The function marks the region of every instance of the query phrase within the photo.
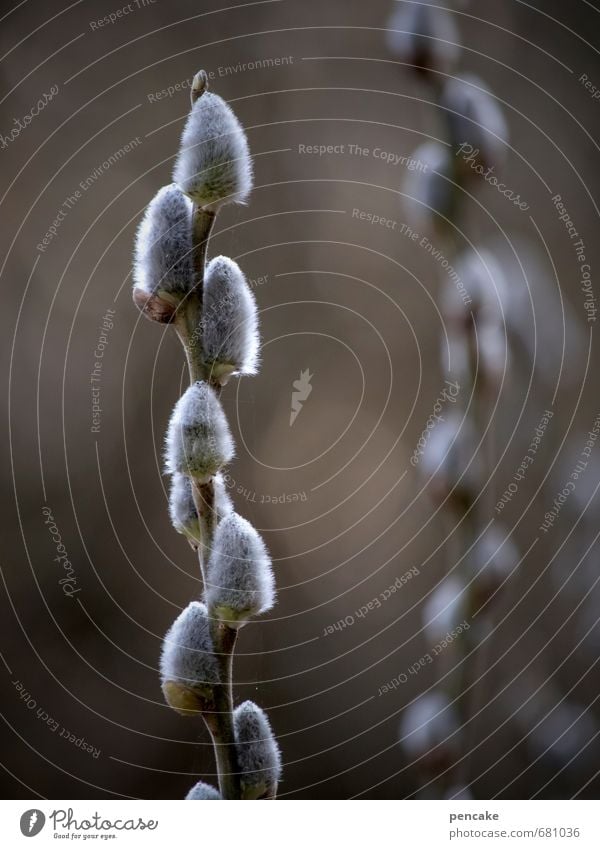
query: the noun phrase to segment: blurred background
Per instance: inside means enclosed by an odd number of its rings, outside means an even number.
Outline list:
[[[185,385],[184,360],[175,333],[142,318],[131,302],[131,244],[144,207],[170,176],[189,102],[189,80],[202,67],[246,127],[257,179],[248,206],[223,209],[209,251],[234,257],[250,279],[260,310],[264,357],[259,375],[230,383],[222,397],[238,448],[227,479],[237,510],[260,530],[273,557],[279,593],[273,612],[242,630],[235,659],[235,701],[251,698],[267,710],[283,753],[282,798],[396,798],[460,794],[477,798],[594,797],[600,790],[598,519],[600,471],[594,284],[598,247],[599,10],[590,2],[487,0],[431,4],[410,37],[416,4],[407,0],[268,0],[236,5],[158,0],[61,4],[28,0],[2,12],[1,164],[4,403],[2,598],[2,790],[5,798],[181,798],[198,778],[214,781],[212,750],[203,724],[176,716],[163,702],[156,668],[162,637],[181,608],[202,592],[194,555],[170,526],[161,447],[170,412]],[[451,356],[453,277],[464,248],[491,251],[498,336],[475,335],[488,382],[469,379]],[[479,112],[444,99],[443,84],[468,73],[481,78],[504,122],[494,174],[526,205],[523,209],[475,171],[457,178],[448,117],[465,113],[467,131],[480,123]],[[460,383],[457,402],[445,400],[442,416],[477,409],[450,471],[448,450],[433,458],[413,454],[425,430],[438,451],[442,422],[426,427],[446,380]],[[465,590],[464,558],[480,557],[481,571],[495,561],[502,543],[513,559],[491,591]],[[436,168],[411,168],[416,148],[436,141],[455,171],[437,187]],[[455,504],[445,478],[475,468],[476,502]],[[472,553],[481,533],[503,522],[489,557]],[[524,474],[514,479],[547,410],[551,412]],[[446,699],[433,721],[428,723],[423,694]],[[297,380],[305,399],[292,425],[289,417]]]

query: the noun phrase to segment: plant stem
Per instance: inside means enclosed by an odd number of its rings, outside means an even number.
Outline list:
[[[192,253],[194,272],[194,287],[193,291],[199,295],[200,307],[202,306],[202,291],[204,276],[206,256],[211,232],[215,221],[216,213],[194,205],[192,216]]]
[[[225,799],[239,799],[241,794],[239,771],[233,724],[232,670],[234,649],[237,632],[212,617],[209,624],[213,648],[219,667],[219,684],[214,687],[214,712],[205,715],[204,719],[212,739],[214,749],[221,796]],[[192,243],[194,274],[194,287],[180,306],[175,322],[175,326],[185,352],[191,383],[200,380],[210,381],[210,375],[204,362],[202,348],[202,308],[205,265],[209,240],[216,214],[194,205],[192,227]],[[212,547],[217,520],[214,501],[214,482],[211,480],[202,484],[194,483],[192,491],[200,526],[199,564],[204,586],[206,590],[206,568]]]
[[[215,213],[194,205],[192,215],[192,246],[194,286],[179,306],[175,322],[175,327],[185,352],[191,382],[208,379],[207,370],[203,360],[201,331],[202,325],[203,288],[205,265],[209,241],[216,215]]]
[[[221,795],[225,799],[240,799],[240,780],[233,724],[232,668],[233,664],[233,652],[238,631],[227,626],[215,618],[210,618],[209,625],[212,643],[219,667],[219,676],[220,684],[213,686],[215,711],[204,718],[212,738],[214,748]],[[200,522],[201,538],[198,550],[199,562],[205,589],[206,587],[206,567],[212,547],[216,522],[216,513],[214,507],[214,485],[212,480],[203,485],[194,485],[192,492]]]
[[[237,635],[237,631],[214,619],[210,619],[210,628],[213,645],[219,663],[221,683],[214,688],[215,702],[215,712],[206,716],[206,720],[213,742],[219,779],[219,788],[223,799],[241,799],[240,778],[233,724],[232,674],[233,652]]]

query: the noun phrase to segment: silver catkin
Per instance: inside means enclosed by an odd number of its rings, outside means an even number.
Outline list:
[[[432,757],[443,753],[451,757],[456,751],[458,732],[460,725],[455,709],[445,694],[440,689],[435,689],[419,697],[404,709],[400,725],[400,743],[408,756],[413,758]],[[439,752],[435,751],[439,746]]]
[[[182,296],[186,294],[193,284],[192,249],[192,231],[191,227],[192,203],[179,187],[173,183],[160,189],[147,208],[137,233],[134,251],[133,282],[135,287],[149,293],[156,293],[162,291]]]
[[[221,800],[222,798],[220,793],[212,786],[200,781],[192,787],[186,796],[186,800]]]
[[[246,701],[237,707],[234,713],[234,728],[238,760],[241,775],[242,799],[274,798],[281,773],[281,759],[280,752],[268,719],[264,711],[251,701]]]
[[[182,135],[180,151],[174,169],[173,178],[198,206],[213,209],[230,202],[243,202],[252,188],[252,166],[245,132],[231,109],[222,98],[206,91],[196,101],[192,107]]]
[[[274,581],[270,558],[262,539],[249,522],[233,511],[218,524],[208,565],[206,592],[206,600],[211,614],[227,622],[230,627],[238,627],[246,623],[251,617],[265,612],[273,606],[275,598]]]
[[[502,164],[506,157],[508,137],[508,127],[500,106],[485,83],[475,75],[465,75],[461,78],[448,79],[444,86],[440,100],[440,105],[447,110],[447,118],[451,144],[455,148],[467,144],[471,146],[473,154],[484,168],[495,168]]]
[[[417,71],[436,71],[448,74],[457,63],[460,52],[458,33],[451,14],[440,6],[430,6],[419,3],[402,4],[394,11],[387,24],[386,39],[390,52],[401,61],[414,66]]]
[[[172,524],[176,531],[186,536],[192,545],[196,548],[201,544],[201,531],[192,491],[193,482],[189,476],[177,472],[172,476],[169,503],[169,512]],[[225,485],[222,474],[218,473],[213,479],[214,491],[214,503],[213,507],[218,522],[234,509]]]
[[[165,456],[167,471],[173,474],[180,473],[194,478],[199,482],[206,482],[233,458],[234,450],[233,441],[225,415],[215,392],[208,384],[198,381],[190,386],[176,404],[167,431]]]
[[[230,373],[245,374],[256,373],[259,342],[256,301],[246,281],[245,275],[234,261],[226,257],[219,256],[210,261],[205,273],[204,286],[204,306],[202,322],[203,331],[202,338],[204,357],[212,372],[225,370]]]
[[[164,638],[160,662],[161,681],[165,697],[170,706],[181,713],[186,714],[209,710],[212,705],[212,688],[219,680],[218,662],[213,652],[206,606],[202,603],[195,601],[189,604],[176,619]]]

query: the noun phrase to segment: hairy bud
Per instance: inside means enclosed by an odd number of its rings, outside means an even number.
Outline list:
[[[449,226],[449,222],[454,217],[458,196],[458,191],[455,184],[454,163],[451,153],[445,146],[437,142],[427,142],[417,147],[412,156],[418,167],[409,170],[405,184],[406,203],[416,224],[423,228],[434,226],[444,232]]]
[[[234,730],[237,747],[238,762],[241,776],[242,799],[270,799],[275,798],[281,771],[281,761],[280,752],[265,712],[251,701],[245,701],[234,710]]]
[[[214,509],[216,513],[217,521],[219,522],[233,512],[233,503],[228,493],[223,475],[219,473],[215,477],[213,482],[214,488]]]
[[[160,189],[147,208],[137,232],[134,254],[134,301],[147,317],[162,322],[172,321],[178,304],[193,285],[192,244],[192,228],[191,224],[192,204],[188,197],[174,183]]]
[[[495,522],[482,535],[473,547],[467,561],[473,577],[473,582],[471,586],[472,603],[475,611],[489,600],[500,588],[516,569],[519,562],[519,552],[517,547],[510,538],[506,529],[499,523]]]
[[[212,786],[200,781],[192,787],[186,796],[186,800],[221,800],[222,798],[219,792]]]
[[[211,377],[224,383],[231,374],[252,374],[256,372],[258,349],[257,315],[255,299],[246,282],[245,276],[237,264],[227,257],[220,256],[213,259],[206,269],[204,281],[204,302],[202,322],[202,342],[205,361],[211,370]]]
[[[172,524],[176,531],[186,536],[193,548],[198,548],[201,542],[201,530],[192,490],[193,484],[192,479],[186,475],[180,473],[176,473],[172,476],[169,505],[169,511]],[[214,508],[218,522],[234,509],[231,500],[226,490],[222,475],[218,473],[214,479]]]
[[[509,355],[507,332],[511,314],[511,288],[501,265],[489,250],[481,248],[477,251],[465,250],[457,259],[456,272],[463,285],[462,293],[455,285],[443,286],[441,302],[443,314],[448,323],[448,340],[451,346],[452,370],[465,384],[473,377],[470,373],[474,365],[469,358],[468,352],[476,347],[478,375],[492,389],[498,388],[507,370]],[[462,297],[466,291],[468,298]],[[442,348],[446,345],[443,339]]]
[[[430,437],[424,449],[420,467],[423,475],[427,476],[429,491],[436,500],[441,501],[448,498],[453,506],[462,511],[472,503],[477,494],[482,483],[482,460],[477,447],[478,440],[470,420],[461,418],[460,414],[450,413],[444,422],[438,422],[430,432]]]
[[[205,383],[198,381],[190,386],[176,404],[169,423],[166,441],[166,461],[167,469],[171,474],[179,473],[190,476],[200,483],[207,482],[227,463],[232,459],[234,452],[233,442],[227,421],[220,403],[213,389]]]
[[[166,701],[175,710],[183,715],[209,711],[213,708],[213,687],[219,680],[218,663],[213,651],[206,606],[200,602],[194,601],[189,604],[177,618],[165,636],[160,663],[161,682]]]
[[[434,690],[419,697],[404,710],[400,726],[400,743],[409,758],[422,759],[421,766],[433,772],[451,765],[457,753],[460,724],[454,708],[441,690]]]
[[[206,593],[207,604],[212,615],[226,622],[231,627],[237,628],[245,624],[251,617],[265,612],[273,606],[275,597],[273,576],[270,559],[262,539],[249,522],[233,512],[218,524],[208,565]]]
[[[511,298],[510,287],[502,267],[492,252],[484,247],[479,247],[476,251],[469,249],[462,252],[456,260],[455,270],[462,283],[468,297],[464,297],[462,292],[455,286],[445,286],[442,290],[441,305],[445,319],[460,328],[470,325],[472,313],[476,321],[495,322],[502,325],[504,317],[510,310]]]
[[[198,517],[192,493],[192,480],[186,475],[175,473],[171,480],[171,484],[169,504],[169,512],[172,524],[176,531],[186,536],[195,549],[200,545],[201,533]]]
[[[414,70],[423,74],[433,71],[448,73],[456,65],[459,56],[458,33],[451,14],[447,10],[437,6],[433,7],[419,3],[401,3],[389,19],[386,35],[389,51],[401,61],[414,66]]]
[[[222,98],[203,89],[198,95],[192,107],[183,132],[180,151],[174,169],[174,179],[198,206],[215,210],[224,203],[243,202],[252,188],[252,168],[246,136],[242,127],[231,109]]]
[[[423,606],[422,613],[422,618],[425,634],[428,642],[434,645],[443,639],[459,625],[466,608],[466,591],[463,583],[457,576],[451,575],[442,580],[438,585],[429,595]]]
[[[446,109],[451,145],[460,151],[456,158],[466,174],[477,175],[477,166],[481,166],[481,172],[501,166],[506,157],[508,134],[508,127],[500,107],[488,88],[480,78],[474,75],[466,75],[459,79],[448,79],[444,87],[440,101],[441,106]]]

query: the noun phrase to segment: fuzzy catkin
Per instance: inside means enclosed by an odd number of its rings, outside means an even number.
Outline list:
[[[453,157],[445,146],[437,142],[426,142],[419,146],[412,155],[412,159],[417,163],[417,167],[409,171],[405,182],[406,202],[417,226],[427,227],[433,225],[442,229],[452,226],[447,222],[452,221],[457,201],[457,191],[455,186]]]
[[[442,753],[451,757],[456,751],[458,731],[460,726],[455,709],[445,694],[441,690],[435,689],[418,698],[404,709],[400,726],[400,742],[409,757],[439,757]],[[440,751],[434,751],[438,746]]]
[[[201,530],[192,490],[192,478],[178,472],[172,475],[169,504],[169,512],[172,524],[176,531],[186,536],[195,549],[201,543]],[[232,502],[226,490],[225,483],[222,475],[218,472],[213,479],[214,493],[214,500],[213,509],[216,514],[217,522],[233,511]]]
[[[182,135],[180,151],[174,169],[173,178],[198,206],[215,210],[222,204],[234,202],[243,202],[252,188],[252,166],[246,137],[243,128],[231,109],[222,98],[206,91],[196,101],[192,107]]]
[[[186,800],[221,800],[222,798],[220,793],[212,786],[200,781],[192,787],[186,796]]]
[[[214,496],[214,508],[218,522],[233,512],[233,504],[228,492],[226,482],[223,474],[219,473],[213,478]]]
[[[508,137],[508,127],[501,109],[487,86],[478,76],[469,74],[461,78],[447,79],[440,100],[440,105],[447,110],[447,119],[451,144],[455,148],[467,144],[473,149],[467,152],[473,155],[484,168],[495,168],[501,165],[506,157]]]
[[[473,577],[473,593],[479,603],[483,604],[492,596],[515,571],[519,562],[519,550],[510,537],[508,530],[500,523],[495,521],[479,538],[473,547],[467,559],[467,564],[470,572]]]
[[[472,335],[472,342],[476,347],[478,376],[484,380],[489,387],[494,388],[500,384],[507,371],[509,355],[509,347],[507,337],[507,317],[510,313],[511,289],[503,269],[490,250],[481,247],[476,250],[469,249],[461,253],[456,262],[456,273],[463,285],[463,292],[453,285],[445,286],[442,291],[442,312],[448,323],[448,339],[452,348],[451,355],[457,357],[451,368],[462,382],[468,382],[473,365],[468,356],[470,346],[467,339]],[[463,297],[464,291],[468,296],[468,300]]]
[[[459,625],[465,610],[466,587],[458,575],[449,575],[434,588],[427,598],[422,609],[422,619],[425,635],[429,645],[434,645],[443,639]]]
[[[226,418],[220,403],[213,389],[206,383],[198,381],[189,387],[176,404],[170,420],[166,440],[166,449],[165,456],[167,469],[171,474],[179,473],[190,476],[200,483],[206,482],[233,458],[234,445]]]
[[[258,326],[256,301],[239,266],[232,260],[222,255],[211,260],[206,269],[204,281],[204,305],[202,321],[202,342],[205,361],[217,378],[223,373],[252,374],[256,372],[258,351]]]
[[[459,55],[458,32],[451,15],[447,10],[438,6],[432,7],[419,3],[402,4],[397,7],[388,21],[386,39],[390,52],[402,61],[415,66],[415,70],[420,72],[433,71],[448,73],[456,65]]]
[[[186,536],[196,548],[200,544],[201,534],[198,516],[192,494],[192,481],[188,476],[178,472],[172,475],[169,503],[169,512],[172,524],[176,531]]]
[[[428,479],[428,486],[435,500],[442,501],[448,497],[452,506],[462,510],[472,502],[478,493],[483,482],[482,471],[482,461],[474,428],[470,420],[459,413],[451,412],[443,422],[436,422],[423,452],[420,465],[421,473]]]
[[[174,183],[160,189],[148,206],[137,232],[134,253],[133,279],[135,287],[152,294],[162,291],[181,296],[185,295],[193,284],[192,243],[192,202]]]
[[[250,523],[237,514],[233,512],[218,524],[207,569],[206,600],[211,614],[224,621],[231,627],[237,628],[245,624],[251,617],[265,612],[273,606],[275,598],[274,581],[269,555],[262,539]]]
[[[242,799],[275,798],[281,771],[281,759],[280,752],[268,719],[264,711],[251,701],[245,701],[236,708],[233,715],[237,754],[241,777]]]
[[[492,252],[484,247],[478,245],[477,250],[468,249],[460,253],[455,262],[455,270],[468,296],[467,300],[455,285],[443,286],[441,304],[444,318],[462,328],[469,324],[471,312],[476,320],[493,321],[502,326],[511,306],[511,288],[501,265]]]
[[[188,715],[209,710],[213,703],[213,687],[219,680],[218,664],[213,650],[206,607],[203,603],[195,601],[189,604],[176,619],[164,638],[160,662],[160,670],[162,686],[165,697],[171,707],[184,715]]]

